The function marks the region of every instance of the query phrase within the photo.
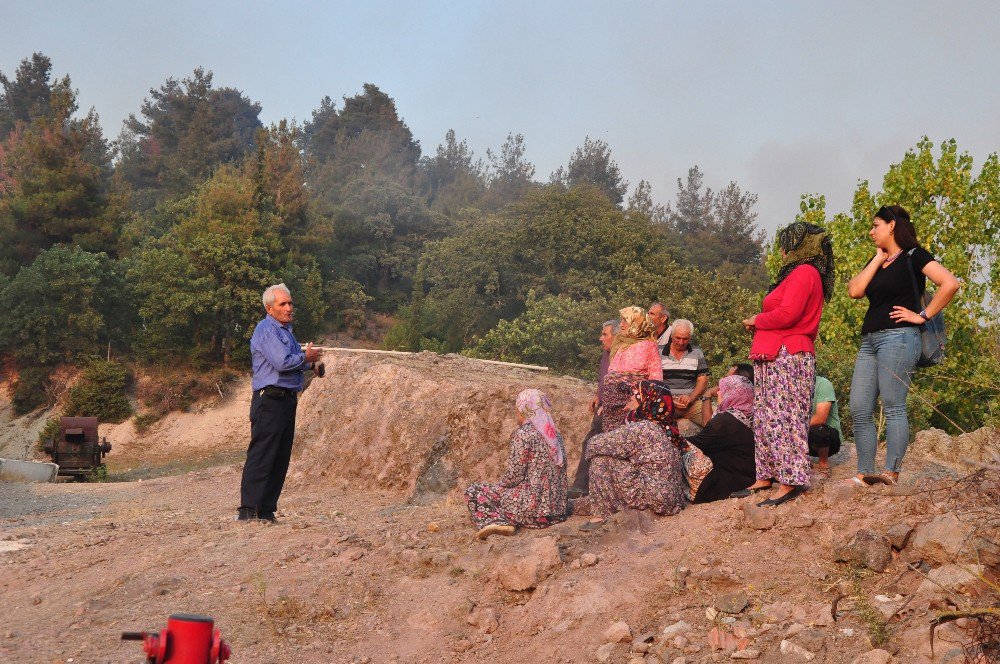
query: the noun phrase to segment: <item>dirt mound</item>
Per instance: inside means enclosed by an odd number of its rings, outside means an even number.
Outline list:
[[[591,424],[587,406],[594,393],[594,385],[574,378],[487,364],[467,358],[423,353],[409,357],[327,355],[327,378],[313,381],[301,400],[297,417],[296,456],[293,460],[291,485],[340,481],[360,486],[409,492],[419,499],[460,489],[470,481],[498,477],[506,458],[508,437],[516,426],[514,402],[519,391],[531,387],[544,391],[553,402],[554,418],[565,440],[571,470],[579,457],[579,444]]]

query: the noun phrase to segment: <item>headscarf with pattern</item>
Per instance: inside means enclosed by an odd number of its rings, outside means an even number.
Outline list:
[[[656,340],[652,325],[648,318],[646,311],[642,308],[637,306],[629,306],[620,310],[622,332],[616,332],[610,352],[611,359],[621,350],[641,341]]]
[[[664,381],[641,380],[632,387],[632,394],[638,402],[636,410],[629,412],[626,418],[628,422],[636,422],[644,420],[651,420],[668,431],[674,443],[680,447],[683,443],[678,430],[671,391]]]
[[[820,226],[805,222],[795,222],[779,231],[777,237],[778,246],[786,253],[775,281],[770,287],[772,291],[799,265],[808,264],[816,268],[820,274],[825,300],[829,301],[833,293],[835,270],[831,238],[828,232]]]
[[[753,428],[753,413],[754,387],[752,383],[743,376],[731,375],[722,378],[719,382],[719,404],[718,413],[728,412],[748,427]]]
[[[557,466],[562,466],[565,458],[562,440],[550,413],[551,409],[551,402],[545,394],[536,389],[526,389],[519,394],[516,401],[516,410],[531,423],[548,445],[551,458]]]

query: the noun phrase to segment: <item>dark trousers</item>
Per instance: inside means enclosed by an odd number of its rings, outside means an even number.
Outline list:
[[[261,395],[261,390],[254,390],[250,407],[251,437],[241,481],[241,508],[254,510],[262,514],[275,512],[288,469],[293,442],[297,399],[291,392],[278,396]]]
[[[820,425],[814,425],[809,428],[808,439],[809,454],[812,456],[819,456],[819,450],[823,448],[829,448],[829,456],[832,456],[840,452],[841,442],[839,434],[837,430],[825,424]]]
[[[589,475],[590,461],[586,460],[588,441],[594,436],[602,433],[602,416],[596,413],[593,418],[591,428],[583,440],[580,460],[576,472],[573,485],[570,490],[575,490],[579,492],[583,495],[589,495]]]

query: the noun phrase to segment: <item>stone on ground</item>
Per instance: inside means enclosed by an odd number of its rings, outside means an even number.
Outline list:
[[[747,524],[752,528],[756,530],[765,530],[769,529],[775,525],[776,518],[773,510],[762,507],[758,507],[754,504],[749,502],[742,507]]]
[[[881,573],[888,567],[892,560],[891,544],[888,538],[870,530],[864,529],[858,531],[846,545],[838,548],[835,552],[835,561],[851,563],[863,566],[873,571]]]
[[[631,639],[631,631],[629,625],[624,622],[620,621],[611,625],[604,633],[604,638],[606,642],[617,643]]]
[[[495,568],[498,581],[504,589],[516,591],[522,591],[534,588],[562,563],[555,537],[547,536],[530,541],[524,548],[507,552],[498,560]]]
[[[851,664],[888,664],[893,661],[892,655],[888,651],[880,649],[875,649],[862,654],[853,659]]]

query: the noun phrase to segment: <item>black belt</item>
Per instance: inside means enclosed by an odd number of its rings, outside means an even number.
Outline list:
[[[286,397],[297,398],[298,392],[290,389],[272,385],[261,388],[258,392],[261,397],[266,396],[273,398],[284,398]]]

